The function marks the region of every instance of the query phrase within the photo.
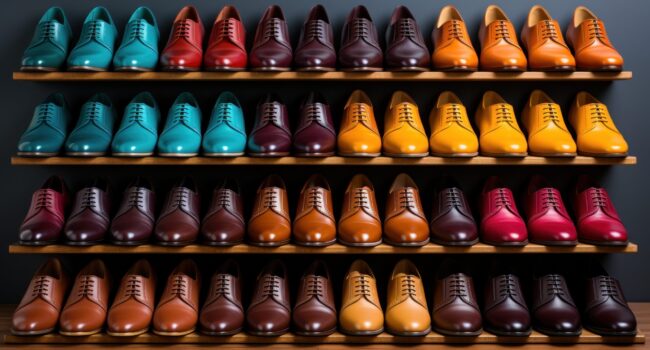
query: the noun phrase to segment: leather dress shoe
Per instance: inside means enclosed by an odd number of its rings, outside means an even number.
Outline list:
[[[239,265],[233,260],[229,260],[220,265],[213,275],[210,284],[208,294],[200,313],[199,320],[201,332],[208,335],[216,335],[220,336],[229,335],[233,335],[240,332],[243,327],[244,321],[244,310],[242,304],[240,279],[241,275]]]
[[[493,176],[486,181],[481,194],[480,212],[481,216],[480,233],[482,242],[488,244],[498,246],[525,246],[528,242],[528,235],[526,225],[519,213],[511,190],[501,184],[499,179]]]
[[[264,267],[264,268],[257,277],[254,290],[251,301],[246,312],[246,320],[247,330],[250,334],[258,336],[278,336],[288,332],[291,320],[291,309],[290,305],[288,275],[285,265],[279,260],[275,260]]]
[[[293,53],[290,41],[288,27],[282,9],[276,5],[271,5],[265,11],[258,24],[255,35],[249,58],[249,63],[252,70],[257,71],[286,71],[290,69],[293,59]]]
[[[388,70],[401,71],[424,71],[428,70],[430,63],[430,55],[419,27],[413,15],[406,6],[400,5],[395,8],[391,17],[389,25],[386,32],[387,44],[385,56],[386,66]]]
[[[226,178],[222,184],[213,190],[211,204],[203,220],[201,227],[202,244],[222,246],[229,246],[238,244],[243,241],[245,234],[245,224],[243,210],[243,201],[240,187],[236,180],[232,178]]]
[[[480,335],[482,331],[482,319],[475,290],[472,276],[466,273],[463,268],[457,268],[458,262],[451,263],[448,259],[436,276],[433,298],[433,309],[432,314],[433,330],[446,336],[468,336],[472,337]]]
[[[580,313],[575,304],[572,298],[565,279],[562,275],[554,273],[541,273],[533,278],[531,313],[533,318],[533,327],[541,333],[551,336],[579,336],[581,333]]]
[[[189,244],[193,242],[198,238],[200,226],[200,197],[198,189],[193,179],[184,176],[169,192],[166,201],[162,208],[154,230],[158,243],[162,245],[180,246]]]
[[[519,45],[516,32],[512,23],[502,9],[495,5],[489,5],[486,10],[479,31],[479,37],[481,46],[480,61],[480,66],[482,70],[489,71],[507,71],[514,72],[525,71],[527,68],[527,61],[526,56]]]
[[[14,312],[12,317],[11,334],[22,336],[31,335],[41,335],[53,332],[57,324],[65,296],[69,286],[69,279],[62,267],[60,260],[56,258],[52,258],[40,266],[33,276],[20,303]]]
[[[285,183],[279,176],[270,174],[258,188],[251,216],[248,223],[247,230],[247,235],[249,243],[253,245],[266,246],[279,246],[289,243],[291,232],[291,221],[289,211],[289,206]]]
[[[66,208],[69,202],[69,195],[66,185],[60,177],[52,176],[36,191],[33,193],[29,209],[20,227],[20,243],[26,245],[44,245],[54,243],[59,239],[64,225]]]
[[[617,129],[606,105],[587,92],[580,92],[577,95],[571,107],[569,118],[571,124],[576,134],[578,154],[585,156],[600,157],[625,157],[628,153],[628,144],[618,129]]]
[[[114,299],[113,303],[108,312],[107,323],[107,334],[120,337],[128,337],[140,335],[148,331],[152,320],[155,305],[156,277],[155,273],[150,263],[143,259],[136,262],[126,273],[123,277]]]
[[[289,118],[286,106],[278,96],[274,94],[269,94],[258,103],[255,123],[247,142],[249,155],[261,157],[275,157],[288,156],[291,148],[291,132],[289,126]]]
[[[76,245],[91,245],[103,241],[110,224],[111,200],[112,192],[108,183],[105,179],[96,179],[91,186],[86,187],[78,191],[75,197],[71,211],[67,218],[64,228],[64,232],[67,239],[67,244]]]
[[[201,145],[201,111],[197,101],[191,93],[185,92],[179,95],[172,105],[167,116],[165,126],[158,139],[157,149],[160,156],[179,157],[190,157],[198,155]]]
[[[429,141],[420,117],[418,106],[415,102],[409,95],[402,91],[396,91],[392,96],[389,106],[386,110],[384,121],[384,133],[382,138],[383,152],[386,156],[395,157],[423,157],[428,155]]]
[[[64,97],[61,93],[56,93],[50,95],[41,103],[35,107],[30,124],[20,138],[18,143],[17,152],[18,156],[34,156],[43,157],[56,156],[59,152],[64,144],[66,138],[68,127],[71,123],[71,118],[67,104]]]
[[[344,108],[344,111],[337,140],[338,153],[342,156],[359,157],[378,157],[381,153],[382,141],[374,115],[373,105],[369,97],[362,90],[355,90],[350,96]]]
[[[386,210],[384,220],[384,242],[392,245],[401,246],[423,246],[429,243],[429,225],[424,214],[419,194],[419,190],[413,179],[406,174],[402,173],[396,177],[389,190],[386,206]]]
[[[240,15],[238,11],[234,6],[226,5],[221,10],[215,20],[208,41],[207,47],[204,58],[204,68],[209,71],[238,71],[246,69],[248,60],[245,44],[246,44],[246,32]]]
[[[528,65],[531,70],[542,71],[574,71],[576,64],[575,60],[569,48],[565,42],[558,22],[552,18],[545,8],[539,5],[535,5],[530,10],[526,21],[522,29],[521,36],[522,44],[527,50]]]
[[[202,141],[203,154],[206,156],[223,157],[232,157],[244,155],[247,137],[245,127],[243,110],[236,96],[229,91],[225,91],[220,94],[213,108],[209,122]]]
[[[560,106],[541,90],[535,90],[531,94],[522,114],[522,124],[526,130],[528,135],[527,139],[529,151],[531,155],[548,157],[574,157],[576,154],[577,146],[565,123]]]
[[[72,35],[72,30],[68,21],[62,8],[56,7],[50,7],[43,15],[40,19],[36,27],[29,45],[24,52],[22,57],[21,66],[21,71],[57,71],[61,69],[65,63]]]
[[[433,203],[433,212],[431,217],[430,226],[431,233],[430,238],[434,243],[446,246],[470,246],[478,242],[478,229],[467,200],[463,190],[451,182],[443,184],[437,189]]]
[[[584,286],[582,318],[584,328],[592,332],[602,336],[633,336],[637,334],[637,322],[634,314],[629,307],[618,279],[609,275],[602,267],[596,266],[589,269],[586,277],[583,282]]]
[[[160,63],[163,70],[174,71],[198,71],[202,67],[204,27],[197,9],[192,6],[185,6],[179,12],[174,20],[168,41],[160,57]]]
[[[415,265],[407,259],[403,259],[396,264],[393,270],[389,281],[387,293],[386,322],[387,331],[398,336],[423,336],[431,332],[431,318],[428,310],[425,292],[421,276]]]
[[[461,100],[453,93],[449,91],[441,93],[434,108],[431,111],[429,119],[431,134],[429,140],[431,154],[435,156],[444,157],[473,157],[478,155],[479,145],[478,137],[474,131],[468,117],[466,109]]]
[[[121,43],[113,58],[113,65],[116,71],[134,71],[138,72],[151,71],[155,69],[158,62],[159,54],[158,50],[160,35],[156,18],[152,11],[146,7],[139,7],[133,13],[126,24]]]
[[[573,49],[578,69],[592,71],[621,71],[623,68],[624,61],[621,55],[613,46],[609,38],[603,21],[587,8],[583,6],[578,6],[575,10],[571,21],[567,29],[567,40],[569,44]]]
[[[339,315],[339,330],[343,333],[349,335],[377,335],[383,332],[384,328],[384,313],[379,298],[374,274],[366,262],[362,260],[356,260],[350,267],[343,282],[342,300]]]
[[[338,239],[339,243],[349,246],[370,247],[381,244],[382,240],[382,224],[380,218],[373,185],[365,175],[358,174],[353,177],[345,191],[344,196],[341,214],[338,224]]]
[[[113,218],[110,229],[111,233],[112,243],[120,245],[138,245],[146,243],[153,232],[155,220],[155,207],[156,199],[152,184],[148,180],[139,177],[132,181],[125,190],[117,213]]]
[[[353,8],[349,14],[342,29],[341,38],[341,43],[338,54],[338,59],[341,69],[345,71],[381,71],[383,67],[383,53],[380,45],[376,28],[370,15],[366,7],[361,5]]]
[[[553,187],[540,176],[534,176],[530,181],[527,189],[525,201],[525,210],[527,218],[527,223],[528,233],[531,242],[544,245],[554,245],[569,246],[576,245],[578,236],[575,226],[564,205],[560,191]]]
[[[513,106],[505,101],[500,95],[493,91],[487,91],[484,94],[480,104],[475,113],[475,121],[480,132],[479,139],[480,151],[482,155],[493,157],[526,157],[528,148],[526,138],[518,125]]]
[[[62,335],[69,336],[87,336],[98,333],[102,330],[106,320],[111,285],[110,280],[110,275],[103,261],[97,259],[92,261],[79,272],[76,278],[65,305],[60,315],[59,322],[59,331]]]
[[[117,40],[118,32],[111,16],[106,8],[102,7],[95,7],[88,15],[84,21],[78,42],[71,51],[67,59],[68,70],[79,71],[104,71],[108,70],[112,62],[115,46]]]
[[[531,331],[531,319],[527,305],[524,299],[519,279],[515,274],[507,272],[497,272],[488,278],[484,291],[484,301],[483,318],[485,330],[498,336],[524,337],[530,335]]]
[[[293,228],[292,232],[294,241],[296,244],[308,246],[326,246],[336,243],[336,222],[334,217],[331,190],[327,181],[322,175],[312,175],[305,183],[300,193],[297,205],[296,214],[293,224]]]
[[[103,156],[109,151],[115,123],[116,115],[113,104],[107,95],[100,93],[91,97],[81,108],[81,112],[75,128],[71,131],[67,138],[65,146],[66,154],[70,156]]]
[[[575,189],[573,205],[576,218],[579,241],[584,243],[597,245],[610,246],[624,246],[628,244],[628,234],[626,229],[619,217],[617,212],[606,190],[594,181],[586,176],[581,176]]]
[[[158,137],[158,124],[161,118],[157,102],[153,96],[147,92],[142,92],[134,97],[126,107],[119,129],[115,134],[111,146],[113,156],[139,157],[152,156],[155,149]]]
[[[292,322],[294,334],[308,336],[326,336],[331,334],[336,330],[337,322],[337,315],[333,289],[329,271],[326,264],[322,261],[314,261],[307,269],[300,280],[297,297],[295,303],[292,314]]]
[[[433,68],[437,70],[448,71],[477,71],[479,63],[478,57],[474,48],[464,20],[458,10],[453,5],[447,5],[441,10],[436,24],[432,33],[432,40],[434,48],[432,59]]]
[[[330,21],[325,8],[321,5],[315,5],[311,10],[306,20],[305,20],[294,56],[294,63],[298,71],[316,71],[321,72],[336,70],[336,53],[333,41],[334,36]]]
[[[200,273],[198,267],[194,261],[187,259],[181,262],[172,272],[167,279],[167,283],[154,312],[153,319],[153,332],[158,335],[165,336],[183,336],[194,332],[198,321],[200,286]]]
[[[336,135],[329,104],[325,98],[319,93],[311,92],[302,102],[300,106],[299,121],[294,133],[293,140],[293,146],[297,156],[322,157],[333,156],[335,153],[336,139]]]

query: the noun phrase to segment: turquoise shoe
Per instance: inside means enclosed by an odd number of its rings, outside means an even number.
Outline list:
[[[57,155],[63,146],[71,119],[66,101],[61,93],[57,93],[49,96],[40,104],[36,107],[30,124],[19,140],[18,151],[18,156],[38,156],[45,157]]]
[[[112,102],[105,94],[99,93],[92,97],[82,106],[80,116],[74,129],[69,135],[65,146],[67,155],[76,156],[101,156],[106,154],[109,149],[113,133],[115,119],[115,113]]]
[[[106,71],[110,66],[112,60],[114,48],[117,36],[117,30],[109,13],[104,7],[95,7],[88,15],[85,20],[79,40],[76,45],[72,50],[67,60],[68,69],[78,71]]]
[[[201,111],[195,98],[189,93],[186,92],[179,95],[172,105],[168,114],[164,129],[160,136],[158,143],[158,153],[160,156],[181,157],[187,157],[196,156],[199,151],[201,143]]]
[[[26,71],[56,71],[62,68],[68,54],[69,45],[72,38],[72,31],[69,23],[62,9],[58,7],[50,7],[41,18],[38,23],[32,39],[28,47],[24,52],[21,65],[21,70]]]
[[[122,71],[151,71],[155,69],[158,59],[158,46],[160,34],[155,16],[149,8],[145,7],[139,7],[132,14],[125,28],[121,44],[114,56],[113,63],[115,70]]]
[[[155,149],[158,137],[158,126],[160,119],[160,112],[157,104],[153,96],[147,92],[142,92],[135,97],[127,106],[119,129],[115,135],[112,142],[112,153],[116,156],[142,157],[152,155]]]
[[[234,94],[226,91],[220,94],[214,106],[208,126],[203,139],[203,152],[205,156],[226,157],[240,156],[244,154],[247,139],[246,135],[243,112],[240,103]]]

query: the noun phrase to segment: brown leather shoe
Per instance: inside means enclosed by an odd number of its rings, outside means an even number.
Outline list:
[[[519,279],[516,275],[508,272],[496,272],[491,276],[486,284],[484,292],[484,304],[483,313],[485,325],[484,326],[485,330],[500,336],[528,336],[531,332],[531,319],[526,302],[523,295]]]
[[[575,9],[573,17],[567,29],[567,40],[574,52],[578,70],[601,71],[622,71],[624,62],[622,57],[609,40],[603,21],[587,8],[583,6],[580,6]]]
[[[15,335],[41,335],[53,332],[57,324],[65,295],[69,285],[69,280],[65,272],[62,267],[60,260],[56,258],[52,258],[39,267],[32,278],[20,303],[13,314],[12,321],[11,333]]]
[[[235,179],[231,178],[226,178],[221,186],[217,187],[213,192],[211,205],[202,222],[201,231],[203,244],[219,246],[229,246],[238,244],[243,241],[245,234],[245,224],[243,210],[243,204],[239,185]]]
[[[198,190],[193,180],[189,177],[183,177],[170,191],[166,201],[158,218],[155,229],[155,234],[159,244],[163,245],[180,246],[189,244],[193,242],[197,239],[199,232],[200,220],[199,216],[200,208],[200,198]]]
[[[249,64],[252,70],[257,71],[286,71],[290,69],[293,59],[293,53],[290,41],[288,28],[282,9],[276,5],[272,5],[267,8],[259,22],[256,30],[253,45],[249,54]]]
[[[128,337],[142,334],[148,331],[152,320],[155,304],[156,280],[155,274],[151,265],[147,260],[142,259],[136,262],[123,277],[111,307],[108,312],[107,328],[107,333],[112,336]]]
[[[265,267],[258,275],[252,299],[246,313],[246,320],[248,332],[257,336],[278,336],[288,332],[291,320],[288,277],[286,266],[279,260],[274,260]]]
[[[388,289],[386,315],[386,323],[387,331],[398,336],[423,336],[431,332],[431,319],[427,304],[424,288],[420,274],[415,265],[407,259],[403,259],[396,264],[392,272],[389,282]]]
[[[233,260],[229,260],[219,266],[219,267],[212,277],[208,294],[200,314],[199,320],[201,328],[201,332],[208,335],[232,335],[240,332],[243,327],[244,321],[244,311],[241,300],[240,269],[238,264]]]
[[[271,175],[265,179],[258,189],[251,217],[249,221],[247,230],[249,243],[253,245],[264,246],[279,246],[289,243],[291,232],[291,225],[286,187],[283,180],[278,175]]]
[[[167,283],[159,302],[154,312],[153,321],[153,333],[164,336],[183,336],[194,332],[198,319],[198,314],[200,287],[200,273],[197,266],[194,261],[187,259],[181,262],[168,277]]]
[[[152,185],[148,180],[138,177],[128,185],[123,194],[122,201],[118,210],[112,221],[110,229],[113,243],[120,245],[137,245],[146,243],[153,232],[155,221],[155,210],[156,196]]]
[[[521,35],[522,45],[527,48],[528,65],[530,70],[547,71],[574,71],[576,63],[574,58],[569,48],[565,42],[559,25],[541,5],[535,5],[531,9],[528,15],[527,20],[522,29]]]
[[[434,69],[445,71],[476,71],[478,68],[478,57],[472,43],[465,23],[459,11],[453,5],[448,5],[443,8],[440,13],[435,27],[432,33],[432,38],[434,49],[432,56],[432,62]]]
[[[373,185],[365,175],[358,174],[353,177],[345,191],[341,215],[338,225],[338,237],[339,243],[350,246],[369,247],[375,246],[381,244],[382,240],[382,226],[376,201],[374,189]]]
[[[307,180],[302,189],[299,198],[296,212],[296,216],[293,223],[293,237],[296,244],[308,246],[326,246],[336,243],[336,223],[334,218],[330,186],[325,178],[320,175],[313,175]]]
[[[400,174],[395,179],[389,191],[386,207],[386,212],[384,220],[384,241],[388,244],[400,246],[421,246],[426,245],[429,241],[429,227],[421,204],[418,187],[412,179],[406,174]]]
[[[375,276],[367,263],[362,260],[356,260],[350,267],[343,282],[343,287],[341,307],[339,315],[340,332],[350,335],[376,335],[382,333],[384,328],[384,315],[378,295]]]
[[[482,330],[482,323],[481,312],[479,308],[472,277],[457,268],[458,262],[451,264],[447,262],[436,276],[435,286],[433,300],[433,329],[437,332],[447,336],[477,336],[481,334]]]
[[[427,71],[430,65],[430,55],[419,27],[414,16],[406,6],[400,5],[395,8],[392,15],[386,32],[387,44],[385,58],[386,65],[388,70],[399,71]]]
[[[339,65],[343,71],[381,71],[383,67],[383,53],[379,43],[377,30],[367,8],[364,6],[360,5],[353,8],[347,17],[341,32],[341,43],[338,53],[338,59]]]
[[[334,295],[329,272],[326,264],[322,261],[314,261],[307,269],[301,278],[297,297],[293,311],[293,332],[299,335],[312,336],[324,336],[332,334],[336,330],[337,320],[336,308],[334,300]]]
[[[515,29],[512,23],[502,9],[495,5],[489,5],[486,10],[479,31],[479,37],[481,45],[480,64],[481,69],[487,71],[525,71],[527,67],[527,59],[518,42]]]
[[[108,301],[110,290],[110,276],[103,261],[97,259],[92,261],[81,270],[78,274],[59,319],[59,331],[62,335],[71,336],[87,336],[98,333],[102,330],[105,322],[108,308]]]
[[[108,183],[105,179],[96,179],[92,185],[82,189],[77,192],[71,212],[66,221],[64,228],[64,232],[67,239],[67,244],[76,245],[91,245],[102,241],[109,227],[110,221],[111,199],[110,197],[112,193]]]

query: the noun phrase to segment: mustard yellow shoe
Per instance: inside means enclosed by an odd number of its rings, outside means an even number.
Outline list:
[[[382,142],[381,138],[374,115],[373,106],[368,96],[362,90],[356,90],[350,96],[344,108],[344,112],[337,140],[338,153],[342,156],[359,157],[378,157],[381,153]]]
[[[415,102],[409,95],[402,91],[396,91],[392,96],[389,106],[386,111],[384,121],[383,152],[386,156],[397,157],[424,157],[428,155],[428,139],[421,120],[418,107]]]
[[[475,114],[475,120],[480,132],[479,138],[480,152],[482,155],[494,157],[525,157],[527,154],[527,144],[526,139],[517,122],[513,107],[504,100],[500,95],[493,91],[487,91],[484,94],[480,105]]]
[[[442,157],[473,157],[478,155],[479,144],[477,136],[472,127],[468,117],[466,109],[461,100],[453,93],[449,91],[441,93],[434,108],[432,110],[429,117],[429,123],[431,131],[431,135],[429,140],[431,153],[432,155]]]
[[[531,94],[522,114],[522,124],[528,135],[528,144],[530,155],[548,157],[575,157],[577,146],[565,123],[560,106],[541,90],[535,90]]]
[[[601,157],[625,157],[628,153],[628,145],[624,138],[616,127],[606,106],[587,92],[579,92],[572,106],[569,117],[570,122],[576,133],[578,154],[586,156]]]

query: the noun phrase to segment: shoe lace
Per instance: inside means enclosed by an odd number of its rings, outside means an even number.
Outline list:
[[[590,114],[592,122],[596,123],[598,122],[603,123],[607,123],[608,121],[606,109],[603,105],[599,104],[596,104],[590,107]]]
[[[174,35],[176,38],[180,38],[189,39],[191,31],[191,25],[190,21],[186,19],[187,20],[182,20],[178,21],[174,29]]]
[[[141,297],[142,295],[142,282],[138,277],[134,275],[130,275],[126,283],[125,294],[126,296]]]
[[[542,206],[545,208],[551,208],[549,207],[557,208],[559,207],[560,199],[557,192],[555,191],[551,188],[547,188],[542,194]]]
[[[36,114],[37,114],[37,121],[40,123],[49,123],[53,121],[54,115],[54,105],[50,103],[46,103],[38,106]]]
[[[600,276],[599,281],[599,285],[601,293],[601,296],[609,297],[610,296],[616,297],[619,296],[619,290],[616,284],[616,280],[610,276]]]
[[[56,31],[56,22],[54,21],[47,21],[42,24],[41,29],[41,38],[44,39],[54,39]]]
[[[264,194],[263,203],[265,208],[275,208],[279,206],[279,199],[277,194],[275,190],[271,189],[266,189],[264,190]]]
[[[542,26],[542,30],[541,32],[542,38],[558,39],[558,32],[557,27],[553,21],[549,20],[545,20],[541,22]]]
[[[495,204],[498,206],[507,207],[511,206],[511,197],[507,189],[503,188],[499,188],[496,193]]]
[[[306,282],[307,283],[306,292],[308,296],[312,296],[323,297],[324,293],[324,289],[323,280],[321,277],[317,276],[309,276]]]
[[[53,205],[53,194],[49,191],[44,191],[39,191],[36,201],[36,206],[35,204],[36,209],[47,208],[51,208]]]
[[[220,39],[232,39],[234,38],[235,28],[235,20],[230,18],[228,19],[223,20],[217,28],[217,38]]]
[[[306,106],[306,120],[309,121],[319,122],[322,120],[321,115],[322,117],[322,113],[320,113],[320,109],[317,105],[313,104],[311,104]]]
[[[325,29],[324,22],[323,22],[319,20],[312,20],[307,23],[307,26],[305,34],[306,38],[312,39],[315,38],[319,39],[323,39],[325,34]]]
[[[128,121],[132,123],[141,122],[145,121],[144,120],[144,107],[143,105],[138,103],[139,104],[132,104],[128,116]]]
[[[445,194],[445,202],[448,207],[456,207],[461,206],[461,195],[460,191],[456,188],[450,188]]]
[[[173,295],[182,296],[186,296],[187,290],[187,282],[185,278],[184,279],[182,275],[176,275],[173,280],[171,290],[171,294]]]
[[[591,197],[593,205],[597,207],[601,207],[601,208],[606,206],[608,196],[606,192],[602,189],[600,188],[596,188],[591,191]]]
[[[141,19],[139,20],[135,20],[129,23],[130,29],[129,27],[128,34],[129,32],[129,37],[131,40],[136,39],[143,39],[145,35],[145,31],[147,22],[145,20]]]
[[[497,39],[503,39],[507,40],[510,39],[511,33],[510,34],[510,29],[508,25],[508,22],[504,20],[498,20],[496,24],[495,33],[496,40]]]
[[[274,39],[272,38],[278,39],[280,35],[280,30],[281,24],[280,19],[276,18],[270,18],[266,23],[264,29],[264,39]]]
[[[185,123],[188,121],[189,117],[189,109],[188,105],[183,103],[184,104],[179,104],[175,106],[173,115],[174,115],[173,123]]]
[[[97,206],[97,197],[95,191],[89,188],[86,188],[82,196],[81,205],[82,208],[92,208]]]
[[[371,289],[370,284],[368,278],[368,276],[364,275],[359,275],[354,278],[354,295],[357,296],[365,296],[369,297],[371,294]]]
[[[518,290],[515,279],[515,275],[508,274],[503,276],[499,281],[499,285],[500,297],[514,297],[518,295]]]
[[[128,196],[128,205],[131,207],[136,207],[140,208],[144,206],[144,193],[137,188],[132,188],[129,193]]]
[[[268,296],[279,297],[280,295],[280,280],[278,276],[277,276],[268,275],[264,277],[263,285],[263,289],[262,292],[264,296]]]
[[[404,188],[400,190],[399,196],[400,204],[401,208],[414,208],[415,206],[415,202],[414,193],[408,188]]]
[[[416,292],[416,288],[415,279],[413,275],[406,275],[401,281],[401,295],[404,296],[415,296]]]
[[[461,21],[457,20],[452,20],[451,19],[450,24],[447,28],[447,33],[449,37],[450,38],[464,39],[463,23]]]
[[[93,276],[85,275],[87,276],[82,276],[79,289],[78,294],[79,297],[88,296],[93,294],[95,289],[95,279],[91,277]]]
[[[232,108],[230,104],[226,103],[222,104],[219,104],[217,111],[217,121],[220,123],[230,122],[232,118]]]
[[[227,274],[219,274],[216,278],[214,292],[214,296],[219,296],[224,295],[229,293],[230,289],[230,279],[229,279]]]
[[[86,32],[86,38],[87,40],[94,39],[96,40],[100,38],[102,32],[101,27],[102,29],[102,22],[98,20],[94,20],[89,23],[87,28],[88,28]]]
[[[280,110],[278,106],[274,103],[264,103],[263,108],[262,122],[266,122],[279,123],[279,114]]]
[[[509,123],[513,122],[513,114],[509,105],[505,104],[500,104],[497,106],[496,115],[496,119],[498,123]]]
[[[179,207],[183,207],[188,206],[189,195],[189,191],[183,188],[175,190],[173,196],[174,196],[172,201],[175,205]]]
[[[546,292],[548,296],[565,296],[565,291],[563,287],[562,278],[559,274],[551,274],[546,276]]]
[[[369,33],[369,26],[366,19],[362,18],[355,18],[352,22],[351,26],[352,32],[352,37],[355,39],[364,39],[368,37]]]
[[[403,103],[398,106],[398,121],[401,122],[406,122],[408,123],[413,122],[414,114],[413,109],[411,105],[407,103]]]
[[[547,103],[549,104],[545,104],[542,108],[543,118],[544,122],[559,122],[560,112],[557,105],[553,103]]]
[[[361,188],[356,188],[354,194],[354,206],[357,208],[363,207],[362,208],[370,209],[370,205],[369,196],[366,190],[365,190]]]
[[[46,277],[48,276],[38,276],[34,284],[32,291],[32,297],[40,296],[44,296],[45,297],[49,296],[50,290],[50,280]]]
[[[229,194],[225,190],[221,190],[218,192],[217,199],[217,204],[222,207],[229,206],[231,205],[231,202]]]
[[[605,31],[603,27],[601,22],[596,19],[592,19],[594,20],[589,20],[587,23],[588,33],[589,39],[604,39],[605,37]]]
[[[311,188],[309,191],[308,200],[308,204],[313,207],[319,207],[323,206],[324,202],[323,195],[317,188]]]
[[[448,290],[451,297],[468,297],[468,290],[467,281],[459,274],[452,274],[449,283],[449,288]]]
[[[363,122],[368,121],[368,111],[366,105],[361,103],[356,103],[352,105],[352,117],[353,121],[359,122]]]
[[[461,106],[457,104],[449,104],[445,110],[445,117],[447,123],[462,123],[463,121],[461,111]]]
[[[101,104],[97,102],[92,102],[85,105],[85,115],[88,120],[93,121],[97,121],[101,115]]]
[[[415,24],[412,19],[406,18],[401,18],[397,24],[397,35],[406,38],[414,38],[416,33],[415,26]]]

